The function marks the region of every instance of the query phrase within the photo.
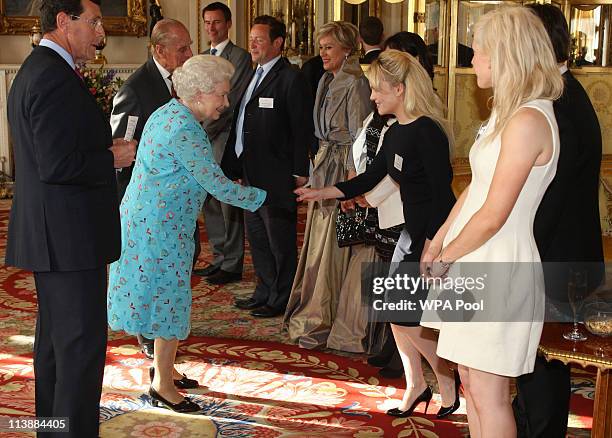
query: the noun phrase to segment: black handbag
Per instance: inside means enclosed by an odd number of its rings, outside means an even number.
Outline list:
[[[356,205],[354,210],[350,210],[347,212],[343,212],[339,206],[336,220],[336,229],[337,243],[340,248],[364,243],[365,239],[367,208],[363,208]]]

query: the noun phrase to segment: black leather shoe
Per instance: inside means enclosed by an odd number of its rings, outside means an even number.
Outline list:
[[[404,375],[404,371],[403,368],[395,369],[397,368],[388,367],[388,366],[379,370],[378,374],[382,377],[390,379],[395,379],[400,378]]]
[[[209,265],[204,268],[200,269],[195,269],[191,272],[195,275],[207,277],[215,274],[220,271],[220,266],[210,265]]]
[[[460,377],[458,372],[455,368],[454,374],[455,380],[455,394],[456,398],[453,404],[447,407],[442,406],[436,415],[436,418],[441,419],[451,414],[457,410],[460,406],[460,400],[459,391],[461,383]]]
[[[187,398],[185,398],[179,403],[174,404],[170,402],[164,398],[151,387],[150,386],[148,393],[151,398],[151,404],[156,407],[166,408],[176,412],[183,413],[191,413],[201,411],[202,409],[199,405]]]
[[[153,359],[154,355],[154,344],[152,343],[143,343],[141,346],[141,350],[145,356],[149,359]]]
[[[173,380],[175,387],[182,389],[191,389],[198,388],[199,384],[197,380],[189,379],[184,373],[183,376],[180,380]],[[149,370],[149,374],[151,383],[152,384],[154,378],[155,372],[155,368],[150,366]]]
[[[145,338],[145,337],[139,334],[136,335],[137,339],[143,353],[147,358],[152,359],[153,359],[154,351],[154,340],[152,339]]]
[[[266,318],[279,316],[284,314],[286,310],[282,309],[275,309],[266,305],[251,311],[250,314],[255,317]]]
[[[367,361],[368,364],[374,367],[378,367],[380,368],[385,367],[388,363],[390,359],[390,355],[384,355],[380,354],[368,358]]]
[[[426,405],[424,413],[426,414],[430,402],[433,396],[433,391],[432,393],[431,387],[427,386],[427,388],[419,395],[408,409],[404,411],[402,411],[397,408],[390,409],[386,413],[391,416],[398,417],[402,418],[411,416],[416,407],[422,402],[426,402]]]
[[[263,306],[263,304],[258,302],[252,298],[247,298],[249,299],[244,299],[236,300],[234,306],[240,309],[245,310],[252,310]]]
[[[226,284],[241,281],[242,279],[242,273],[231,273],[223,270],[219,270],[218,272],[213,275],[207,277],[206,281],[211,284],[218,285]]]

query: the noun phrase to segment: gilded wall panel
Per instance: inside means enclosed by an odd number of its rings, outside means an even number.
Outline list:
[[[489,116],[490,112],[487,105],[487,100],[491,95],[490,91],[478,88],[475,75],[467,74],[456,75],[455,110],[454,130],[455,138],[455,148],[454,155],[456,158],[467,157],[476,135],[481,125]]]
[[[589,96],[597,113],[602,132],[603,146],[603,154],[612,154],[612,76],[608,73],[589,73],[587,74],[575,74],[576,78],[581,82]]]

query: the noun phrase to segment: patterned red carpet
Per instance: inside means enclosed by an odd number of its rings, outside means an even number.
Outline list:
[[[403,393],[404,381],[377,379],[376,370],[366,365],[363,357],[340,355],[327,352],[301,350],[297,346],[287,345],[279,327],[280,319],[256,320],[230,306],[236,296],[248,296],[254,286],[251,262],[248,257],[244,281],[225,287],[212,287],[198,277],[193,280],[192,336],[180,346],[177,368],[203,385],[197,390],[189,390],[190,395],[204,408],[200,415],[182,415],[151,407],[145,392],[149,384],[147,369],[150,363],[139,351],[133,338],[121,333],[110,332],[101,411],[101,437],[286,437],[464,437],[468,435],[464,402],[458,413],[442,421],[434,419],[441,402],[437,393],[425,416],[422,404],[414,417],[396,420],[384,414],[385,410],[396,406]],[[36,305],[33,279],[29,273],[12,268],[0,267],[0,415],[34,415],[34,386],[32,364],[32,352]],[[594,386],[593,374],[578,370],[574,373],[570,437],[590,436]],[[0,200],[0,257],[5,252],[9,202]],[[34,435],[0,431],[0,437],[17,437]],[[203,265],[209,260],[210,254],[206,252],[200,257]],[[428,381],[434,383],[429,372]]]

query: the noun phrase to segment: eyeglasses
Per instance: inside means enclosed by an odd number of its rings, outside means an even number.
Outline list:
[[[83,18],[82,16],[70,15],[70,18],[74,21],[82,19],[89,24],[92,28],[103,27],[103,22],[102,18],[90,19]]]

